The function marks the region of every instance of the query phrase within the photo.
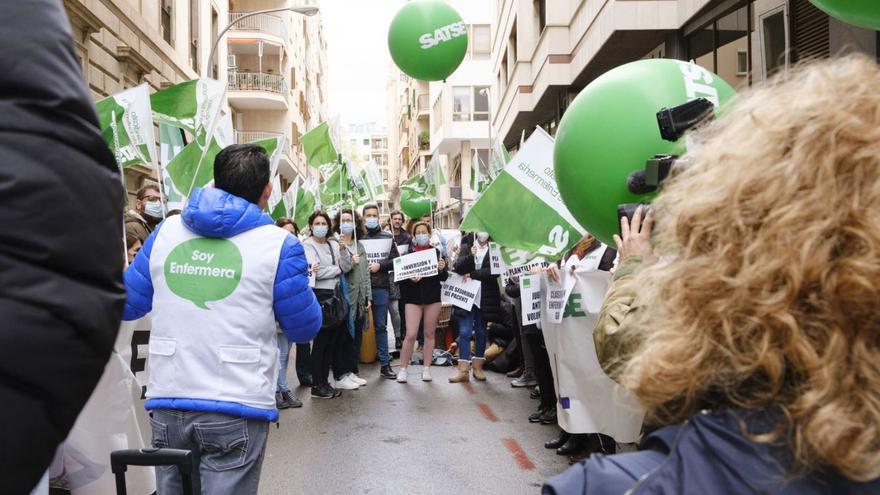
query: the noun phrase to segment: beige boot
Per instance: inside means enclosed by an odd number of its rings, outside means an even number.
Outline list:
[[[487,378],[483,371],[483,367],[485,363],[485,358],[473,358],[473,375],[476,380],[481,381],[486,381]]]
[[[455,375],[449,378],[449,382],[452,383],[469,382],[470,374],[470,362],[465,360],[458,360],[458,373]]]

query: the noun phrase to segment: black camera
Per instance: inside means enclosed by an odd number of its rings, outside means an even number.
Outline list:
[[[698,98],[674,107],[661,109],[656,115],[661,136],[666,141],[674,142],[680,139],[685,132],[699,124],[713,118],[714,105],[708,100],[704,98]],[[675,155],[655,155],[646,161],[644,169],[635,171],[627,177],[627,188],[631,193],[641,195],[656,192],[667,178],[679,157]],[[628,203],[618,205],[618,216],[619,220],[625,216],[631,221],[636,209],[644,203]]]

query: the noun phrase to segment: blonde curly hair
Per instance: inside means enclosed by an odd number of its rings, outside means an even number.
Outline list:
[[[649,410],[648,420],[660,425],[678,423],[703,409],[734,407],[754,410],[772,408],[781,412],[781,421],[774,433],[752,436],[759,441],[785,440],[792,450],[792,474],[830,467],[850,479],[860,481],[880,478],[880,68],[862,55],[807,65],[741,98],[728,115],[694,134],[701,146],[688,155],[689,165],[672,177],[654,204],[658,250],[671,256],[640,273],[633,282],[644,311],[635,319],[645,339],[623,369],[621,384],[633,391]]]

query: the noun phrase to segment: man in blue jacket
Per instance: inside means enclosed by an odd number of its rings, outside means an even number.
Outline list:
[[[307,263],[302,244],[285,230],[275,227],[271,218],[263,212],[271,191],[269,159],[263,149],[254,145],[232,145],[217,155],[214,165],[215,188],[195,189],[181,215],[168,218],[151,234],[124,277],[128,296],[122,319],[133,321],[152,311],[152,328],[149,345],[149,379],[146,408],[152,412],[153,446],[192,450],[199,462],[202,494],[255,494],[270,422],[278,421],[274,392],[278,369],[275,322],[279,323],[291,342],[303,343],[314,339],[322,324],[321,309],[308,285]],[[180,493],[182,481],[176,469],[157,469],[157,493]]]

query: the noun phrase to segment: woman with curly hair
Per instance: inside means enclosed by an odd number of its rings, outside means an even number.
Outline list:
[[[662,256],[630,279],[641,309],[627,323],[627,337],[640,341],[628,355],[620,356],[620,383],[635,394],[648,409],[646,423],[657,429],[642,440],[643,451],[615,456],[596,455],[548,482],[544,493],[634,494],[743,493],[880,493],[880,163],[880,67],[862,56],[812,64],[744,97],[728,115],[695,134],[700,146],[687,156],[689,164],[676,171],[653,206],[655,252]]]

